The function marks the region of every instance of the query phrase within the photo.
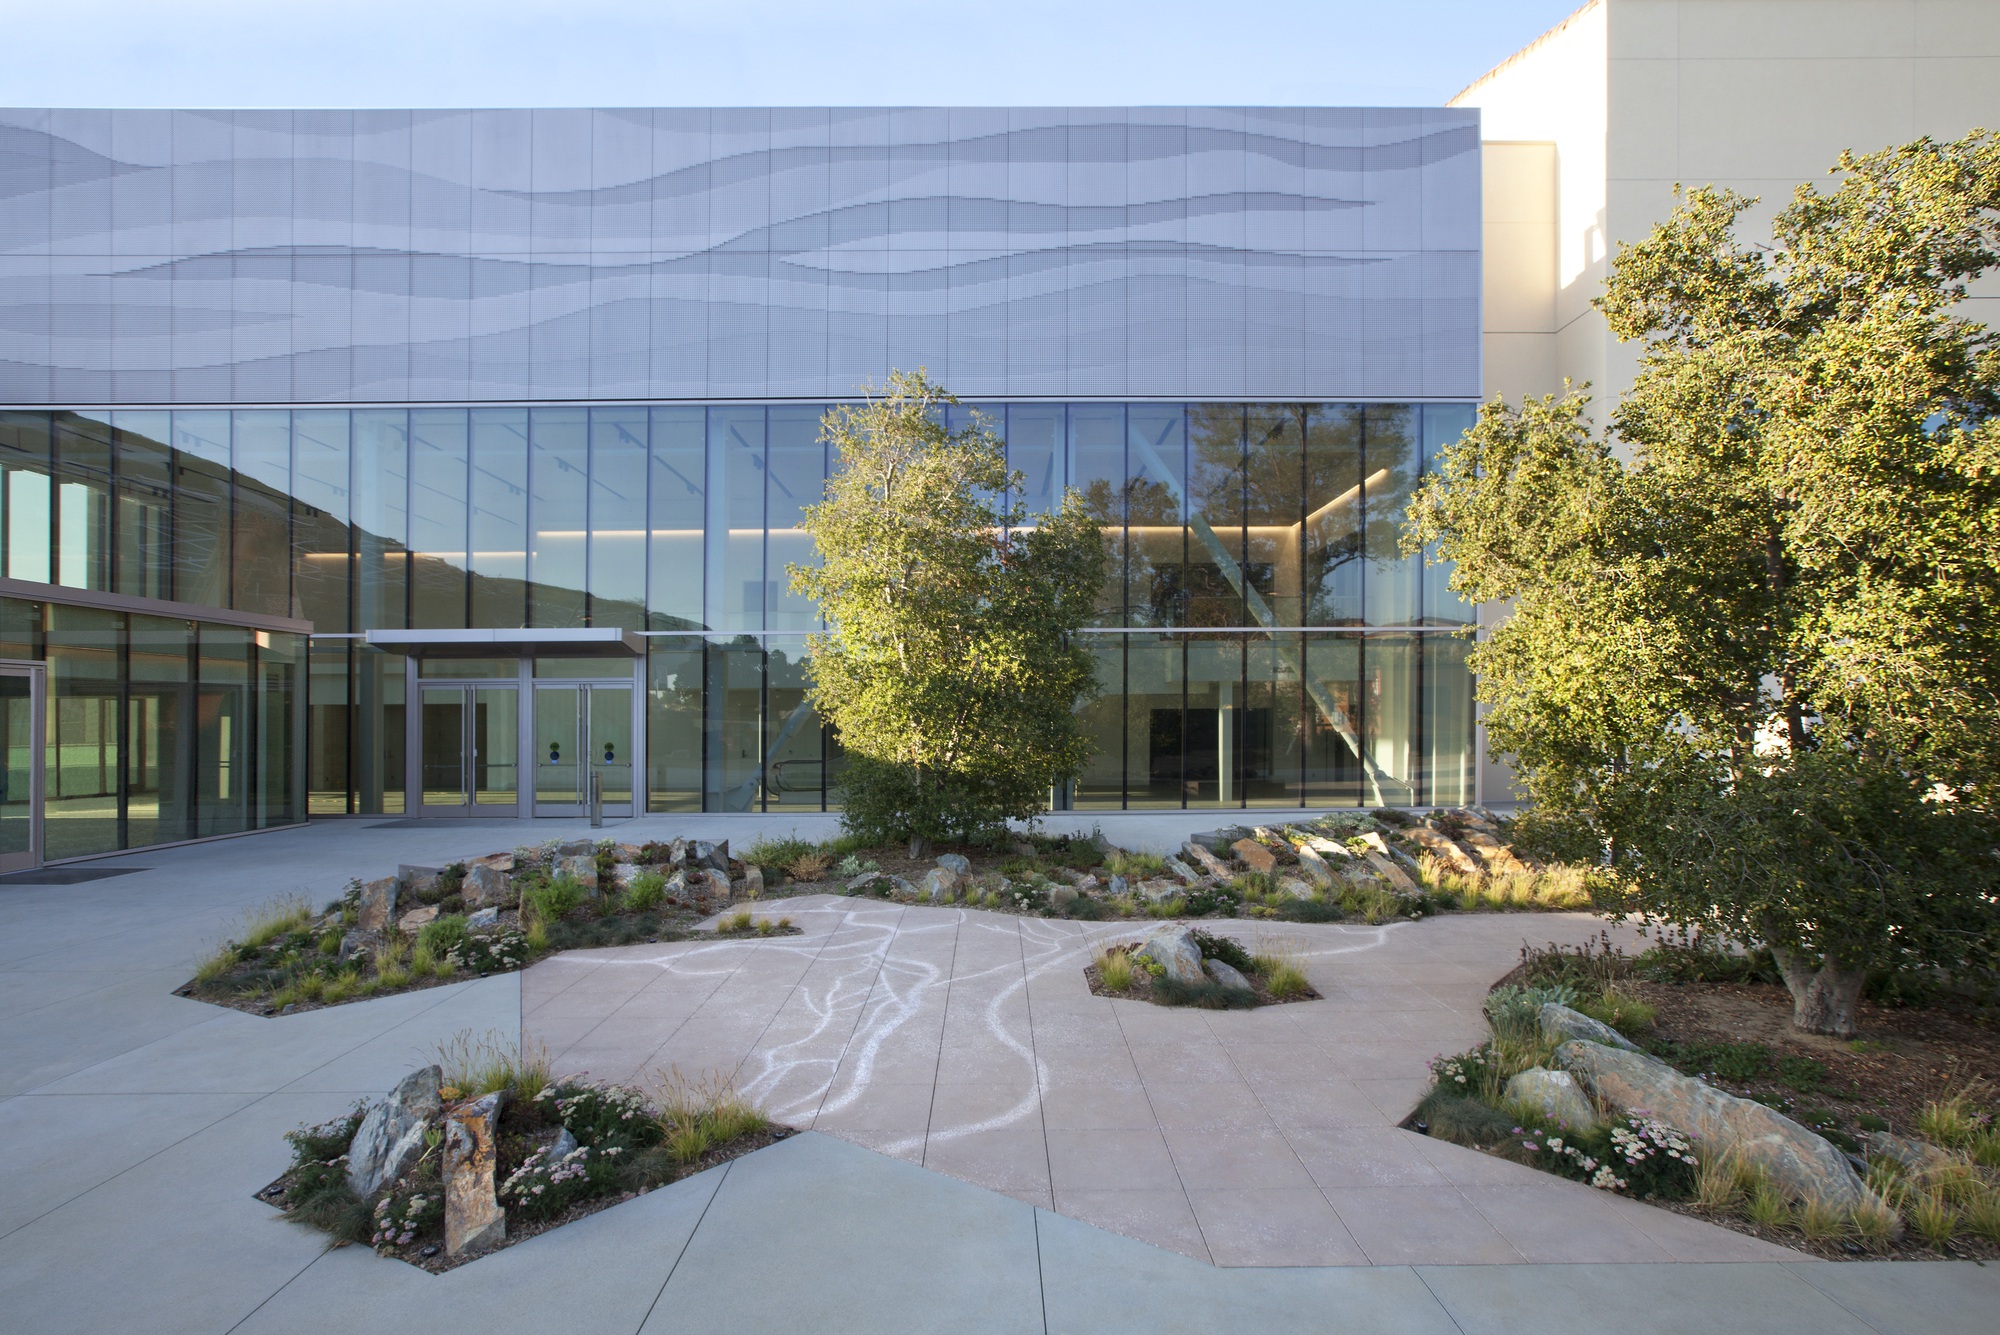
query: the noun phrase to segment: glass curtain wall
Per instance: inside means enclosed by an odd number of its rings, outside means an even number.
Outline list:
[[[102,742],[107,773],[152,774],[134,739],[194,747],[212,785],[161,788],[159,813],[121,819],[217,825],[263,820],[264,790],[222,775],[281,763],[238,719],[272,690],[303,700],[308,738],[292,755],[314,813],[403,811],[403,660],[362,643],[366,630],[614,626],[649,636],[647,803],[654,810],[823,808],[840,750],[805,700],[804,635],[821,628],[815,607],[790,592],[787,567],[814,558],[797,521],[831,468],[817,404],[653,405],[0,414],[0,575],[311,619],[316,637],[279,683],[224,637],[192,640],[185,673],[158,677],[177,650],[111,669],[142,697],[108,733],[80,703],[64,728],[76,760],[63,780],[83,810],[84,762]],[[1459,802],[1472,797],[1473,695],[1459,631],[1476,617],[1447,587],[1448,571],[1399,553],[1396,526],[1419,476],[1474,419],[1471,405],[1313,403],[977,404],[1006,445],[1030,519],[1075,486],[1103,527],[1111,569],[1089,632],[1102,695],[1084,711],[1097,752],[1060,803],[1090,808]],[[58,633],[78,694],[103,664]]]

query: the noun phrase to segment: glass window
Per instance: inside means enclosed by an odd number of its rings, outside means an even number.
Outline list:
[[[355,619],[356,630],[400,628],[407,626],[409,425],[406,411],[372,409],[353,412],[353,494],[357,569]]]
[[[1352,806],[1363,805],[1361,721],[1361,637],[1356,635],[1315,635],[1304,637],[1305,670],[1303,683],[1306,700],[1302,716],[1302,748],[1304,755],[1304,803],[1309,806]]]
[[[0,412],[0,531],[0,554],[4,554],[4,574],[9,578],[45,583],[51,582],[51,476],[50,414],[33,412]]]
[[[401,814],[405,809],[406,769],[405,701],[406,697],[405,658],[357,643],[354,656],[353,691],[355,717],[350,754],[354,766],[357,810],[367,814]]]
[[[1185,757],[1183,744],[1184,694],[1183,636],[1134,635],[1127,639],[1126,688],[1126,805],[1130,808],[1181,808],[1184,804]]]
[[[121,594],[160,599],[172,597],[172,513],[171,416],[165,411],[118,412],[113,416],[116,490],[115,543],[112,587]]]
[[[1364,482],[1366,571],[1365,614],[1367,624],[1375,626],[1416,625],[1421,619],[1422,556],[1402,557],[1399,546],[1402,519],[1424,465],[1418,438],[1418,410],[1411,405],[1369,405],[1365,411],[1364,452],[1368,474]]]
[[[698,407],[655,408],[651,411],[649,524],[650,534],[648,601],[650,627],[661,629],[703,629],[705,486],[705,410]]]
[[[1434,545],[1426,550],[1427,561],[1423,571],[1423,620],[1425,625],[1464,625],[1476,622],[1476,606],[1462,599],[1448,586],[1454,567],[1449,563],[1428,564],[1428,558],[1435,550]],[[1422,406],[1425,470],[1432,473],[1438,469],[1443,452],[1458,441],[1475,422],[1477,410],[1470,404],[1434,404]]]
[[[232,557],[235,607],[266,615],[286,616],[292,613],[289,553],[291,549],[291,414],[281,411],[240,411],[233,414],[232,447],[235,475]]]
[[[698,639],[656,638],[650,640],[648,718],[649,811],[700,811],[703,805],[703,645]]]
[[[103,590],[110,587],[111,548],[110,541],[112,462],[112,441],[108,414],[59,414],[55,415],[57,582],[75,588]]]
[[[300,819],[295,796],[296,775],[301,771],[296,709],[302,637],[282,632],[256,632],[253,637],[257,677],[252,722],[255,736],[254,823],[258,829],[288,824]]]
[[[1245,647],[1244,704],[1238,721],[1238,740],[1246,805],[1271,807],[1301,804],[1304,761],[1301,709],[1301,636],[1288,634],[1249,637]]]
[[[1103,527],[1108,560],[1107,577],[1099,593],[1098,612],[1092,624],[1103,626],[1121,626],[1124,615],[1125,554],[1124,507],[1121,491],[1126,475],[1124,456],[1125,410],[1123,405],[1077,404],[1069,406],[1069,484],[1080,492],[1090,513]]]
[[[1362,660],[1363,720],[1362,732],[1366,757],[1364,799],[1370,805],[1406,806],[1417,803],[1415,784],[1422,744],[1419,734],[1420,677],[1419,636],[1394,634],[1366,636]]]
[[[193,768],[193,725],[195,714],[190,657],[195,635],[192,622],[135,615],[130,617],[126,763],[127,847],[136,847],[185,839],[194,835],[188,780]]]
[[[586,623],[585,604],[588,516],[587,411],[581,408],[532,409],[530,416],[530,462],[529,625],[540,627],[580,627]]]
[[[1188,541],[1187,545],[1188,625],[1200,627],[1241,627],[1248,623],[1241,592],[1243,548],[1242,408],[1234,404],[1202,404],[1189,407]]]
[[[707,620],[713,628],[735,632],[761,630],[765,580],[764,533],[765,414],[763,407],[713,407],[708,411],[708,449],[709,509],[707,517],[710,585],[707,598]]]
[[[45,744],[44,857],[53,859],[113,851],[121,846],[119,819],[121,664],[119,646],[125,627],[122,613],[49,604],[46,646],[48,693]]]
[[[1307,625],[1360,625],[1363,617],[1362,503],[1362,442],[1363,410],[1359,405],[1331,404],[1316,407],[1307,423],[1304,466],[1305,478],[1304,554]]]
[[[410,421],[410,566],[412,626],[424,629],[458,629],[468,625],[468,521],[469,452],[467,412],[456,409],[414,409]]]
[[[218,608],[230,606],[230,525],[231,497],[230,413],[223,411],[175,411],[173,417],[175,516],[174,599]]]
[[[1474,802],[1476,760],[1473,679],[1466,660],[1473,643],[1460,637],[1433,634],[1422,638],[1422,679],[1423,713],[1421,725],[1425,756],[1422,801],[1435,806],[1458,806]]]
[[[785,405],[772,407],[769,414],[769,467],[765,517],[770,590],[767,629],[806,632],[821,627],[817,607],[811,600],[792,592],[787,565],[817,566],[817,549],[811,538],[798,527],[803,508],[823,500],[826,475],[826,448],[819,439],[821,408],[815,405]]]
[[[746,637],[733,643],[711,643],[707,649],[705,810],[713,812],[743,812],[757,809],[763,757],[763,653],[756,643]]]
[[[1317,407],[1306,404],[1254,405],[1247,409],[1245,478],[1246,514],[1246,579],[1267,608],[1271,625],[1286,627],[1303,625],[1301,587],[1303,496],[1303,443]],[[1253,607],[1249,609],[1251,625],[1264,623]]]
[[[590,410],[589,564],[590,625],[639,630],[645,626],[648,447],[648,415],[642,406]]]
[[[196,763],[195,767],[196,831],[203,836],[238,832],[250,828],[250,802],[253,780],[249,763],[252,723],[248,690],[252,633],[244,628],[203,624],[199,629],[199,651],[195,697]]]
[[[1185,494],[1185,410],[1179,405],[1132,404],[1128,410],[1124,508],[1128,534],[1125,615],[1127,625],[1169,627],[1185,624],[1185,567],[1186,534],[1181,503]]]
[[[527,625],[528,415],[525,409],[476,409],[471,412],[471,518],[472,626],[509,629]]]
[[[1061,404],[1015,404],[1007,408],[1006,445],[1008,470],[1023,475],[1019,489],[1009,501],[1025,506],[1030,524],[1035,516],[1055,509],[1064,485],[1062,470],[1065,457],[1065,410]]]
[[[1115,809],[1123,806],[1125,769],[1125,735],[1124,635],[1093,635],[1082,638],[1095,659],[1096,679],[1100,695],[1081,710],[1081,724],[1094,749],[1075,783],[1073,805],[1078,809]]]
[[[825,810],[825,762],[822,721],[806,696],[805,647],[804,637],[772,637],[767,644],[766,675],[768,738],[764,753],[763,796],[766,809]]]
[[[0,598],[0,658],[38,660],[43,657],[42,638],[43,604],[12,598]]]
[[[329,634],[346,633],[353,629],[349,611],[351,555],[349,522],[351,514],[349,415],[345,410],[304,410],[293,413],[294,583],[299,615],[312,622],[315,630]]]
[[[630,679],[633,674],[633,660],[628,657],[545,657],[534,658],[532,665],[533,677],[540,679]]]
[[[307,724],[307,797],[310,814],[342,814],[352,810],[350,751],[350,642],[345,640],[314,640],[310,646]]]
[[[1235,634],[1207,638],[1190,638],[1187,647],[1186,705],[1182,741],[1184,759],[1183,782],[1189,805],[1236,807],[1242,805],[1242,751],[1245,702],[1242,686],[1243,666],[1243,639]]]

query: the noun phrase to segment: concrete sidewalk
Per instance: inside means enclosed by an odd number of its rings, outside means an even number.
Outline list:
[[[1965,1265],[1787,1263],[1222,1269],[822,1135],[807,1134],[437,1278],[353,1248],[333,1252],[252,1197],[287,1161],[282,1133],[379,1092],[459,1030],[519,1029],[520,976],[504,976],[284,1018],[262,1019],[171,997],[206,945],[225,936],[242,910],[292,890],[324,903],[352,876],[583,832],[580,823],[482,823],[458,827],[349,821],[110,860],[148,870],[72,886],[0,885],[0,1329],[16,1332],[422,1329],[599,1331],[926,1330],[1588,1331],[1987,1332],[2000,1305],[2000,1271]],[[720,830],[718,817],[650,817],[615,830],[622,837]],[[782,816],[730,820],[732,839],[803,823]]]

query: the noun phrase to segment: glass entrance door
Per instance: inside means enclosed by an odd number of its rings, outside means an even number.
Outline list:
[[[28,668],[0,668],[0,755],[5,767],[0,769],[0,873],[38,867],[42,848],[42,746],[39,734],[39,674]]]
[[[630,816],[633,811],[633,687],[627,684],[563,684],[537,682],[534,697],[534,811],[537,816],[574,816],[586,813],[592,781],[599,785],[605,816]]]
[[[426,682],[420,685],[419,791],[421,812],[434,815],[475,814],[483,809],[512,808],[519,804],[518,686]]]

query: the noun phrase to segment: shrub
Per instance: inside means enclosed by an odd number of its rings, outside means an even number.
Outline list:
[[[1257,1005],[1255,994],[1240,988],[1226,987],[1212,981],[1184,983],[1163,975],[1152,979],[1152,999],[1159,1004],[1207,1009],[1246,1009]]]
[[[1286,920],[1298,922],[1322,922],[1341,921],[1345,916],[1345,912],[1339,903],[1329,898],[1317,896],[1310,898],[1287,898],[1277,907],[1277,916]]]
[[[544,1086],[535,1096],[534,1104],[569,1130],[583,1144],[593,1146],[616,1144],[641,1147],[658,1143],[663,1133],[659,1120],[640,1092],[622,1085],[572,1080]]]
[[[773,871],[785,871],[795,862],[802,858],[818,854],[818,847],[810,841],[792,835],[779,839],[760,837],[738,855],[743,862]]]
[[[1255,967],[1250,953],[1239,943],[1231,938],[1197,930],[1191,933],[1191,938],[1204,959],[1212,958],[1243,972],[1248,972]]]
[[[1826,1067],[1812,1058],[1792,1055],[1779,1058],[1776,1064],[1778,1080],[1799,1094],[1809,1095],[1818,1092],[1826,1083],[1829,1073]]]
[[[1227,885],[1220,886],[1205,885],[1192,888],[1183,896],[1184,912],[1189,916],[1234,915],[1241,905],[1237,894]]]
[[[558,1158],[553,1144],[538,1149],[501,1183],[496,1194],[509,1211],[530,1219],[552,1218],[577,1201],[610,1190],[615,1183],[618,1158],[629,1151],[622,1143],[603,1146],[581,1145]]]
[[[1113,946],[1101,950],[1094,956],[1094,963],[1101,981],[1106,988],[1115,992],[1124,992],[1130,990],[1135,976],[1132,956],[1127,949]]]
[[[1484,1011],[1497,1034],[1509,1037],[1522,1037],[1538,1033],[1542,1006],[1549,1004],[1573,1006],[1576,1000],[1575,989],[1567,984],[1558,983],[1543,986],[1525,987],[1508,985],[1492,989],[1484,1003]]]
[[[679,1164],[692,1164],[712,1147],[767,1128],[770,1121],[738,1092],[722,1072],[699,1078],[688,1077],[674,1067],[656,1076],[661,1111],[660,1121],[668,1154]]]
[[[1454,1083],[1453,1088],[1435,1087],[1419,1105],[1413,1116],[1428,1123],[1430,1135],[1456,1143],[1482,1148],[1497,1144],[1509,1136],[1513,1121],[1510,1116],[1477,1099],[1456,1091],[1462,1088]]]
[[[445,1205],[442,1189],[428,1185],[405,1188],[399,1184],[385,1193],[377,1202],[372,1217],[371,1244],[384,1253],[413,1244],[425,1238],[442,1234]]]
[[[427,922],[418,930],[417,939],[418,944],[429,949],[433,956],[442,957],[463,946],[468,936],[465,916],[459,915],[444,915]]]
[[[481,975],[518,968],[529,955],[528,938],[513,928],[494,932],[470,935],[440,961],[454,969]]]
[[[547,881],[532,882],[523,891],[523,904],[530,908],[537,920],[556,921],[578,908],[587,897],[584,888],[570,876],[562,875]]]
[[[816,849],[793,859],[784,869],[786,873],[792,880],[800,882],[814,882],[822,879],[833,865],[834,861],[832,855],[824,850]]]
[[[657,908],[664,898],[666,878],[657,872],[648,871],[637,874],[626,889],[623,904],[627,912],[646,912]]]
[[[879,871],[879,864],[872,860],[860,858],[857,853],[851,851],[844,854],[834,869],[834,876],[845,879],[851,879],[860,875]]]
[[[1162,875],[1166,869],[1165,859],[1159,855],[1148,853],[1119,850],[1112,853],[1104,864],[1109,873],[1131,880],[1145,879]]]
[[[1572,1004],[1575,1009],[1626,1034],[1651,1028],[1657,1017],[1657,1008],[1615,986],[1608,986],[1596,996],[1580,998]]]
[[[1339,891],[1338,901],[1344,915],[1359,918],[1371,925],[1379,925],[1401,916],[1406,906],[1396,894],[1384,887],[1347,885]]]

